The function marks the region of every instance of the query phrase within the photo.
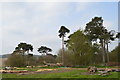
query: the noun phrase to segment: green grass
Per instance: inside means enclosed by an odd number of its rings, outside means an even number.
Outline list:
[[[118,78],[118,73],[116,72],[111,72],[111,75],[106,76],[94,75],[84,75],[80,73],[85,72],[87,71],[81,70],[72,70],[68,72],[55,73],[51,73],[41,74],[33,74],[25,75],[11,74],[3,74],[2,77],[5,78]]]
[[[22,68],[20,69],[13,69],[15,70],[19,70],[17,71],[22,70],[32,71],[36,71],[40,68],[23,68],[25,69]]]

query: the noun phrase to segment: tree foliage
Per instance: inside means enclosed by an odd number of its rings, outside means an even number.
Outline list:
[[[63,35],[64,38],[67,32],[68,33],[71,31],[64,26],[61,26],[60,30],[59,31],[58,30],[60,39]]]
[[[100,39],[100,41],[103,37],[103,33],[104,35],[107,31],[103,25],[103,21],[102,17],[96,17],[92,18],[92,22],[91,20],[90,22],[86,24],[85,32],[88,37],[89,37],[90,41],[97,41],[97,39]]]
[[[17,47],[16,47],[14,52],[12,53],[15,54],[20,54],[24,55],[26,51],[29,55],[29,51],[33,51],[33,46],[30,44],[24,43],[20,43],[20,45],[19,43]]]
[[[110,40],[114,40],[114,36],[113,38],[114,34],[113,36],[112,31],[108,32],[108,31],[103,25],[103,21],[102,17],[95,17],[91,20],[93,21],[90,21],[90,22],[86,24],[85,32],[91,42],[96,41],[94,42],[102,44],[101,45],[101,51],[102,55],[103,59],[102,57],[103,61],[103,65],[105,65],[106,60],[106,56],[105,56],[107,52],[108,53],[108,44]],[[107,58],[109,58],[108,54],[107,54]],[[107,44],[107,49],[106,47]],[[99,42],[98,41],[99,39]]]
[[[83,31],[78,30],[78,31],[75,32],[68,37],[69,39],[67,41],[66,45],[68,49],[68,50],[72,51],[74,59],[76,59],[74,61],[76,62],[73,62],[77,65],[85,65],[89,63],[91,63],[94,54],[97,50],[97,47],[96,46],[92,46],[92,45],[86,35],[84,35]]]
[[[52,50],[52,49],[45,46],[40,46],[42,47],[38,48],[38,52],[44,54],[46,54],[47,56],[48,52],[51,52]]]

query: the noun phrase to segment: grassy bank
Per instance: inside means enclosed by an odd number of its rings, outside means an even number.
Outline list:
[[[2,77],[5,78],[118,78],[118,73],[116,72],[111,72],[111,75],[105,76],[98,75],[99,73],[93,75],[89,74],[88,73],[87,75],[85,70],[79,70],[75,69],[77,70],[72,70],[64,72],[56,72],[58,71],[54,72],[48,73],[50,72],[46,73],[42,73],[42,72],[35,74],[29,74],[25,75],[13,74],[14,73],[10,74],[5,74],[7,73],[2,74]]]

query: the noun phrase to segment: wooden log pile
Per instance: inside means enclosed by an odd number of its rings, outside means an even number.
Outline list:
[[[0,73],[25,73],[29,71],[26,70],[18,71],[14,70],[0,70]]]
[[[87,71],[91,74],[92,73],[96,73],[97,71],[97,67],[93,66],[89,66],[87,69]]]

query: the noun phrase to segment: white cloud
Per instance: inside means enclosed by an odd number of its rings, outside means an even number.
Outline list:
[[[50,43],[53,48],[57,48],[52,51],[56,52],[56,50],[60,48],[60,46],[56,46],[60,40],[59,38],[58,40],[58,35],[55,34],[57,33],[56,29],[54,24],[57,23],[57,18],[60,16],[67,14],[68,11],[67,10],[68,5],[64,3],[30,3],[25,3],[21,4],[17,3],[6,3],[2,4],[3,11],[2,12],[3,17],[2,23],[3,21],[2,26],[4,31],[3,34],[3,53],[8,53],[12,52],[19,42],[24,41],[22,42],[32,43],[37,48],[39,43],[48,45],[49,45]],[[56,31],[56,32],[50,32],[52,31]],[[37,41],[38,43],[36,43]],[[55,45],[52,45],[53,44]],[[36,54],[36,51],[35,52]]]
[[[23,8],[19,8],[19,5],[18,7],[17,5],[18,8],[13,8],[16,7],[16,5],[12,4],[14,5],[10,5],[8,4],[4,5],[3,10],[4,8],[3,13],[3,21],[4,29],[12,30],[16,29],[14,30],[18,29],[19,30],[23,29],[27,30],[24,28],[28,28],[29,25],[30,28],[28,29],[33,28],[37,25],[41,25],[40,27],[47,25],[47,23],[49,24],[55,22],[56,17],[60,16],[58,15],[63,15],[60,13],[64,13],[66,12],[66,8],[65,4],[64,7],[57,7],[56,5],[58,4],[54,3],[27,3],[30,5],[26,5],[29,7],[25,8],[27,7]],[[27,12],[30,10],[32,12]],[[7,26],[9,25],[10,27]],[[62,6],[62,4],[60,5]]]
[[[87,9],[91,3],[87,2],[79,2],[77,3],[76,4],[76,11],[79,12]]]

